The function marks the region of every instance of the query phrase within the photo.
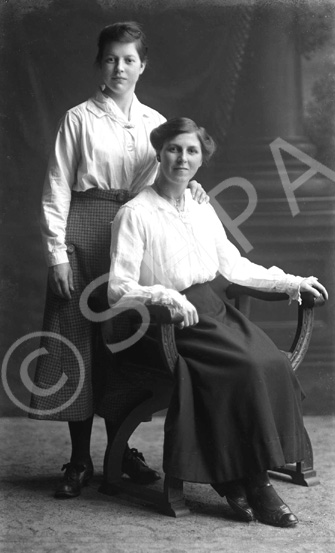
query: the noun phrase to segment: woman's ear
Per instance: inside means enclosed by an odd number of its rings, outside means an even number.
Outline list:
[[[144,71],[146,66],[146,62],[144,61],[142,62],[141,63],[140,75],[142,75]]]

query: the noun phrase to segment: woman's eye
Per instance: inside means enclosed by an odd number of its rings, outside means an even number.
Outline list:
[[[134,63],[135,60],[133,59],[127,59],[126,62],[129,63]]]

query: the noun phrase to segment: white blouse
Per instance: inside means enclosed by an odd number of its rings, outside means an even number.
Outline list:
[[[41,223],[43,243],[48,266],[68,261],[65,243],[66,224],[70,206],[72,190],[81,192],[94,187],[105,190],[114,189],[125,189],[135,194],[153,182],[158,166],[154,150],[151,145],[149,137],[151,130],[164,122],[165,118],[156,111],[140,103],[134,94],[129,121],[113,100],[98,90],[93,98],[69,110],[61,120],[56,137],[54,149],[50,159],[43,190]]]
[[[299,288],[303,277],[287,274],[277,267],[265,268],[242,257],[239,251],[228,239],[221,222],[211,204],[199,204],[193,200],[189,190],[185,191],[185,206],[184,211],[179,212],[166,200],[158,195],[152,188],[148,187],[120,209],[112,225],[111,262],[108,291],[109,302],[120,307],[131,300],[148,301],[160,301],[178,307],[183,305],[184,298],[179,292],[194,284],[213,280],[219,271],[228,281],[265,291],[286,292],[291,299],[300,300]]]

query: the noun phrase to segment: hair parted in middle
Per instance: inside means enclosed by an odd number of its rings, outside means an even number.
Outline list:
[[[150,135],[150,141],[157,153],[161,151],[165,142],[175,137],[180,134],[189,133],[195,133],[200,143],[201,147],[204,164],[208,163],[216,149],[216,144],[210,135],[209,135],[204,127],[200,127],[191,119],[183,117],[179,117],[170,119],[153,130]]]

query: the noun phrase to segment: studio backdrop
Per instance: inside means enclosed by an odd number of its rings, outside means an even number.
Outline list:
[[[94,64],[98,34],[104,26],[120,20],[135,20],[142,23],[149,42],[149,62],[137,88],[138,99],[167,116],[186,116],[205,126],[219,145],[211,166],[199,172],[197,179],[222,208],[220,216],[226,224],[230,239],[252,260],[267,266],[278,265],[288,272],[305,276],[316,274],[330,291],[331,301],[316,313],[315,329],[309,352],[298,374],[306,393],[305,412],[315,414],[334,413],[334,321],[334,200],[335,172],[315,160],[315,148],[304,132],[302,105],[301,53],[298,46],[299,18],[294,2],[276,2],[212,0],[38,0],[9,0],[1,3],[0,17],[1,33],[1,250],[0,309],[1,335],[0,354],[3,382],[0,408],[3,415],[25,415],[29,396],[29,387],[38,350],[38,336],[42,323],[47,271],[42,252],[39,224],[40,202],[44,176],[58,121],[67,109],[86,100],[100,83]],[[296,306],[280,306],[276,312],[265,305],[250,308],[252,315],[281,347],[294,333]]]

